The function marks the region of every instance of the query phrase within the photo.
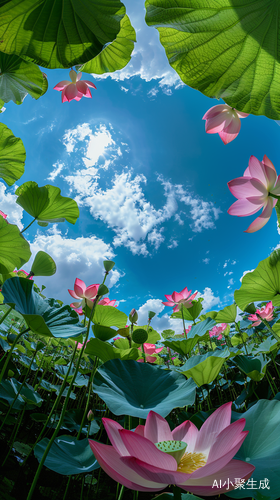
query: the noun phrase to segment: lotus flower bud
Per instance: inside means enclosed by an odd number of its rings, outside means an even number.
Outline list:
[[[139,328],[133,332],[132,337],[133,342],[134,342],[137,344],[143,344],[147,341],[148,337],[148,334],[145,329]]]
[[[129,319],[131,322],[132,323],[136,323],[138,319],[138,315],[137,311],[133,308],[130,313],[129,315]]]
[[[157,314],[155,312],[151,311],[149,311],[148,314],[148,319],[149,321]]]
[[[116,263],[110,260],[105,260],[107,261],[103,261],[103,263],[105,270],[107,273],[112,270],[115,264]]]
[[[106,285],[102,284],[101,284],[98,289],[98,295],[101,296],[106,294],[109,293],[109,290]]]
[[[87,413],[87,418],[89,422],[93,421],[94,419],[94,415],[92,411],[93,410],[89,410],[88,415]]]

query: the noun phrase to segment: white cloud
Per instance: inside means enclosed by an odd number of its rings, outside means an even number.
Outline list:
[[[147,93],[148,97],[152,98],[156,97],[157,93],[158,95],[159,90],[160,89],[158,89],[155,87],[153,88]]]
[[[226,268],[228,264],[229,260],[226,260],[223,266],[223,268]]]
[[[236,261],[234,259],[231,263],[231,265],[235,265],[236,263]]]
[[[244,276],[248,273],[250,273],[254,271],[254,269],[250,270],[248,270],[244,272],[243,273],[242,278],[241,276],[240,281],[242,284],[242,280]]]
[[[60,163],[59,161],[54,164],[53,163],[53,168],[54,167],[52,171],[47,178],[48,180],[53,181],[60,173],[65,166],[64,163]]]
[[[21,221],[23,216],[23,210],[16,202],[17,196],[6,191],[5,185],[1,183],[0,186],[0,210],[6,214],[7,214],[7,219],[9,223],[14,224],[18,226],[21,231],[24,227]]]
[[[196,297],[197,300],[200,296],[201,297],[205,300],[202,302],[203,310],[204,311],[206,311],[212,309],[212,308],[220,303],[220,298],[215,296],[211,288],[207,287],[203,290],[203,293],[198,292],[198,293]]]
[[[69,304],[73,301],[67,290],[73,288],[76,277],[84,281],[87,286],[95,283],[99,283],[103,280],[104,274],[103,260],[113,260],[115,255],[110,245],[106,244],[103,240],[94,236],[88,237],[68,238],[60,233],[55,224],[51,229],[44,233],[38,231],[34,240],[31,244],[32,256],[31,260],[23,267],[28,271],[34,258],[36,253],[40,250],[47,252],[54,260],[57,267],[57,271],[55,275],[51,277],[36,277],[35,282],[40,286],[43,284],[47,287],[45,292],[48,297],[55,297]],[[115,285],[123,275],[117,269],[113,269],[110,273],[106,283],[109,289]]]
[[[178,247],[178,242],[175,240],[171,240],[170,246],[169,244],[167,248],[169,249],[172,249]]]
[[[227,274],[230,275],[234,274],[233,273],[233,271],[231,271]]]
[[[148,312],[152,311],[156,313],[156,316],[152,320],[151,325],[158,333],[162,333],[163,330],[170,329],[174,330],[175,334],[179,334],[183,332],[182,321],[179,319],[171,319],[168,313],[163,314],[160,318],[158,315],[163,311],[165,307],[162,303],[162,299],[149,299],[137,310],[138,314],[138,318],[137,325],[146,325],[148,318]],[[166,308],[168,309],[172,312],[172,308]],[[187,327],[189,322],[186,322]]]
[[[126,93],[130,90],[123,86],[119,87],[122,88],[120,89]]]
[[[232,278],[228,280],[228,283],[231,287],[234,283],[234,282],[233,278]]]
[[[228,272],[225,272],[224,275],[225,276],[229,274]]]
[[[204,260],[203,258],[203,262],[206,264],[209,264],[210,260],[209,258],[205,258]]]

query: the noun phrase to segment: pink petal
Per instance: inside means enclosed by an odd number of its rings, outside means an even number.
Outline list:
[[[146,481],[152,481],[157,483],[170,484],[180,484],[186,481],[189,476],[190,475],[174,470],[163,469],[143,461],[142,461],[134,457],[131,456],[127,457],[121,457],[120,460]],[[176,464],[176,470],[177,468],[177,462]]]
[[[252,177],[258,179],[266,188],[267,186],[267,179],[264,164],[258,160],[253,154],[250,158],[249,163],[249,169],[251,176]]]
[[[92,82],[87,80],[83,80],[84,84],[85,83],[90,87],[96,89],[96,87]]]
[[[247,113],[242,112],[235,110],[235,111],[239,118],[245,118],[249,116],[249,114]]]
[[[262,162],[267,180],[267,186],[269,190],[274,186],[277,179],[277,176],[275,168],[273,164],[268,158],[265,154],[262,161]]]
[[[173,307],[174,306],[174,302],[162,302],[162,304],[169,307]]]
[[[150,440],[135,433],[131,431],[123,429],[119,431],[122,439],[125,445],[128,450],[130,456],[142,461],[147,465],[152,465],[156,463],[160,469],[173,471],[177,471],[177,463],[174,457],[165,453],[157,448]]]
[[[63,103],[67,101],[69,100],[67,99],[65,94],[66,88],[66,86],[62,91],[62,96],[61,94],[62,99],[62,103]]]
[[[186,286],[180,293],[183,297],[185,299],[186,299],[190,296],[191,292],[191,289],[190,292]]]
[[[217,435],[225,428],[230,425],[231,419],[231,407],[232,403],[230,402],[224,404],[212,413],[203,424],[198,434],[195,447],[195,452],[202,452],[206,449],[209,449],[215,441]]]
[[[108,418],[102,418],[102,421],[111,443],[119,455],[125,456],[129,455],[129,453],[125,445],[124,444],[119,431],[124,429],[123,428],[119,423]]]
[[[172,295],[165,295],[165,297],[166,297],[168,301],[172,301],[173,303]]]
[[[134,432],[137,434],[142,435],[140,436],[144,437],[144,430],[145,426],[143,425],[139,425],[135,428]]]
[[[223,130],[219,132],[219,135],[225,145],[229,143],[235,139],[239,133],[241,125],[240,119],[238,117],[234,117],[230,123]]]
[[[260,216],[255,219],[248,228],[245,232],[250,233],[255,232],[260,229],[267,223],[270,218],[272,214],[273,206],[273,202],[272,198],[268,198],[267,205],[265,206],[263,211]]]
[[[78,71],[76,79],[77,83],[81,78],[82,74],[83,73],[79,72]]]
[[[75,99],[76,96],[78,96],[78,91],[75,83],[70,83],[65,89],[65,95],[68,101],[70,102],[71,100]]]
[[[276,195],[280,195],[280,174],[277,178],[277,180],[274,187],[271,190],[270,188],[270,192]]]
[[[241,199],[245,199],[251,196],[260,196],[264,194],[267,195],[267,190],[263,184],[259,181],[257,179],[253,179],[248,177],[240,177],[228,182],[228,187],[231,192],[236,198]]]
[[[212,462],[218,459],[225,454],[225,451],[229,451],[236,446],[237,442],[239,443],[241,436],[245,438],[248,432],[243,432],[246,422],[245,418],[241,418],[236,421],[230,425],[218,434],[215,442],[211,448],[208,456],[207,463]]]
[[[85,82],[86,81],[80,81],[76,83],[76,84],[78,91],[82,93],[85,97],[90,97],[91,99],[91,93],[88,86]]]
[[[69,294],[74,298],[77,299],[81,298],[80,297],[76,295],[76,293],[72,290],[70,290],[68,289]]]
[[[84,297],[90,299],[96,297],[98,291],[99,285],[100,284],[94,284],[89,286],[88,286],[84,292]]]
[[[204,115],[202,119],[208,120],[207,119],[213,118],[219,114],[229,109],[229,106],[225,104],[221,104],[210,108]]]
[[[180,311],[180,307],[177,305],[173,308],[173,312],[177,312]]]
[[[172,438],[175,440],[183,441],[187,443],[187,452],[193,452],[195,445],[196,440],[199,432],[196,426],[190,421],[185,421],[180,425],[175,428],[172,432]]]
[[[95,441],[89,440],[90,446],[95,456],[102,468],[111,478],[132,490],[145,491],[158,491],[165,488],[168,484],[163,485],[163,484],[150,481],[146,481],[129,467],[127,467],[113,446],[101,444]]]
[[[180,484],[181,488],[195,494],[208,496],[216,494],[220,494],[235,489],[230,483],[235,483],[236,478],[248,480],[247,479],[251,476],[255,469],[255,467],[249,463],[233,459],[217,472],[215,474],[195,480],[190,479],[184,485]],[[221,488],[213,488],[214,480],[219,486],[221,480]]]
[[[230,206],[227,212],[231,215],[240,217],[252,215],[259,211],[263,206],[263,203],[258,206],[249,202],[248,200],[244,199],[239,199]]]
[[[76,309],[80,307],[82,302],[74,302],[70,304],[70,308],[71,307]]]
[[[53,89],[60,91],[64,89],[67,85],[71,84],[71,81],[64,80],[64,81],[59,82]]]
[[[150,411],[147,417],[145,425],[144,436],[148,439],[153,443],[155,443],[167,440],[173,440],[172,434],[168,423],[163,417],[156,413],[152,411]]]
[[[78,297],[82,298],[84,294],[85,290],[86,292],[86,287],[85,283],[81,280],[77,278],[76,278],[74,286],[74,290]]]
[[[218,133],[222,131],[224,128],[228,126],[232,119],[232,114],[226,111],[220,114],[219,114],[212,118],[206,120],[205,127],[205,131],[210,134]]]
[[[183,295],[181,293],[177,293],[175,290],[172,294],[172,300],[176,303],[180,302],[179,301],[184,299]]]

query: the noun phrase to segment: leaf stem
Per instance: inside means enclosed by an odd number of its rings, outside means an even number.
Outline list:
[[[34,218],[28,226],[21,231],[21,234],[24,232],[35,222],[36,218]]]

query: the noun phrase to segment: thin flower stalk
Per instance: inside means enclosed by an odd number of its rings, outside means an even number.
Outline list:
[[[11,306],[4,314],[5,315],[1,316],[0,320],[0,324],[3,323],[6,318],[10,313],[13,309]]]
[[[12,345],[5,362],[0,374],[0,384],[2,380],[9,362],[11,358],[13,351],[16,345],[22,336],[30,330],[30,328],[28,328],[22,332],[19,333],[15,339]]]

